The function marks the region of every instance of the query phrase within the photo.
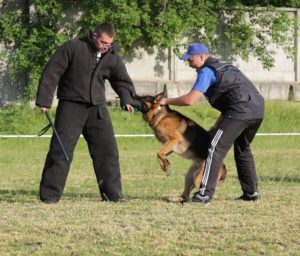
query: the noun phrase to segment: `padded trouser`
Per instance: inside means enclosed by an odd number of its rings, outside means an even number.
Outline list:
[[[105,104],[97,106],[92,106],[84,104],[60,100],[56,113],[55,126],[71,161],[66,160],[55,136],[52,137],[44,168],[40,185],[40,199],[43,201],[53,201],[57,202],[61,197],[64,189],[67,177],[72,160],[75,147],[80,136],[82,134],[87,142],[90,155],[92,159],[97,180],[102,199],[107,200],[114,200],[122,197],[121,188],[121,179],[119,163],[119,155],[111,121],[108,111]]]
[[[254,160],[250,147],[250,145],[263,119],[250,120],[244,121],[225,118],[222,118],[218,124],[217,128],[210,145],[208,157],[206,161],[203,178],[201,183],[200,190],[200,195],[207,195],[212,199],[217,182],[219,168],[230,148],[234,143],[234,154],[239,180],[244,193],[251,194],[257,190],[257,178]]]

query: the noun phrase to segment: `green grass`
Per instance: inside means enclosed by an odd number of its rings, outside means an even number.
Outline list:
[[[42,205],[38,199],[38,190],[41,172],[49,145],[49,138],[41,138],[25,139],[21,138],[7,139],[0,139],[0,255],[216,255],[300,255],[300,172],[300,136],[264,137],[255,137],[252,147],[256,163],[262,200],[258,203],[238,202],[234,200],[241,192],[231,150],[225,160],[228,173],[226,181],[218,187],[213,202],[207,206],[192,204],[181,205],[170,201],[182,192],[184,175],[191,162],[174,155],[170,155],[171,169],[169,176],[162,172],[156,159],[156,152],[160,145],[154,138],[118,138],[124,195],[129,199],[126,203],[109,203],[100,201],[95,177],[85,141],[81,138],[78,144],[62,200],[57,205]],[[299,132],[299,103],[269,102],[268,111],[261,132]],[[138,114],[131,115],[111,109],[116,132],[120,133],[149,132]],[[208,128],[218,114],[204,105],[202,111],[181,109]],[[14,134],[20,128],[19,123],[12,118],[16,131],[9,130],[0,126],[3,134],[9,131]],[[34,118],[25,133],[31,133],[33,124],[44,124],[43,116],[38,123]],[[26,123],[26,108],[24,107],[25,114],[18,116]],[[35,112],[37,120],[41,117],[40,113]]]

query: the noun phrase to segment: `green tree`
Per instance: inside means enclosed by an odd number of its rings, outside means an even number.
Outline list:
[[[99,1],[91,0],[25,0],[27,9],[21,10],[14,8],[15,1],[6,0],[7,7],[3,7],[0,19],[0,40],[5,44],[7,51],[1,54],[1,58],[7,61],[10,74],[15,78],[24,73],[28,74],[28,80],[24,96],[26,100],[34,97],[39,77],[43,67],[58,45],[69,38],[86,33],[100,22],[107,21],[113,23],[118,31],[116,40],[122,55],[130,53],[133,57],[136,49],[141,47],[149,51],[155,46],[161,49],[171,48],[178,54],[181,46],[192,41],[201,41],[209,45],[212,51],[222,53],[223,56],[230,58],[235,55],[240,56],[246,60],[251,52],[259,59],[265,68],[272,68],[274,61],[274,54],[270,45],[274,43],[282,47],[288,56],[293,57],[293,37],[294,21],[284,12],[276,11],[273,6],[281,6],[284,1],[291,7],[299,7],[299,0],[279,1],[187,0],[103,0]],[[71,8],[78,11],[79,19],[75,22],[66,22],[67,11]]]
[[[62,31],[59,25],[65,7],[59,1],[53,0],[33,0],[27,1],[23,10],[17,9],[15,1],[6,1],[6,7],[2,7],[2,12],[0,20],[0,40],[4,43],[6,50],[0,57],[8,63],[8,71],[13,79],[17,79],[25,74],[27,77],[27,84],[24,93],[24,99],[30,99],[36,94],[36,86],[43,67],[57,46],[69,37],[69,31]],[[29,6],[34,7],[34,11],[29,12]]]

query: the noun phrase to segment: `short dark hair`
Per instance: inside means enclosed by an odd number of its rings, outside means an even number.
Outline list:
[[[106,33],[109,37],[114,38],[116,34],[115,31],[115,30],[112,24],[105,22],[102,23],[96,26],[94,33],[95,32],[100,37],[102,33]]]

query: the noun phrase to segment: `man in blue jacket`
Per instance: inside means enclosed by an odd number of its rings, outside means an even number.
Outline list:
[[[106,105],[104,83],[107,79],[120,98],[122,108],[132,113],[134,100],[132,98],[135,92],[133,84],[121,59],[115,50],[114,45],[115,31],[112,25],[108,23],[102,23],[96,27],[94,31],[89,33],[86,37],[73,39],[66,42],[58,48],[45,67],[40,79],[36,100],[36,104],[44,112],[48,111],[51,106],[56,88],[59,101],[56,113],[55,126],[70,158],[70,162],[65,159],[55,135],[52,137],[50,147],[45,164],[40,185],[40,200],[45,203],[55,203],[59,201],[63,192],[76,144],[82,133],[87,142],[102,199],[109,201],[123,201],[118,150],[110,117]]]
[[[175,98],[162,98],[161,105],[170,104],[168,105],[187,106],[192,105],[198,101],[204,95],[212,106],[221,112],[221,115],[212,131],[213,135],[209,149],[209,154],[205,166],[203,178],[200,186],[200,190],[193,195],[192,201],[206,204],[210,202],[214,194],[217,181],[219,167],[232,145],[234,145],[234,155],[239,179],[243,193],[238,199],[249,201],[258,201],[260,196],[258,190],[256,170],[254,161],[250,146],[260,126],[264,116],[264,100],[250,80],[237,68],[231,64],[222,62],[210,56],[208,48],[204,44],[198,43],[194,43],[189,45],[188,49],[186,54],[180,57],[181,60],[188,60],[190,67],[195,68],[198,74],[196,81],[190,92],[185,95]]]

